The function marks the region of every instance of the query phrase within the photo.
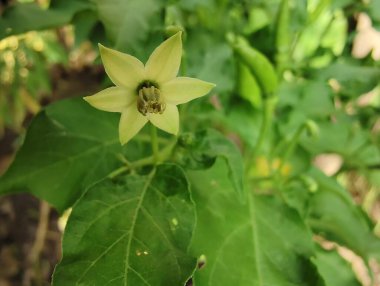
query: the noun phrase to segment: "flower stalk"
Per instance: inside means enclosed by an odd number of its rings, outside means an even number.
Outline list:
[[[159,161],[158,143],[157,136],[157,129],[152,123],[150,127],[151,137],[151,141],[153,156],[154,162],[156,165]]]

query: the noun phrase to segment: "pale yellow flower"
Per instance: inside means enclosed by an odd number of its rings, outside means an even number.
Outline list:
[[[145,124],[149,121],[157,127],[169,133],[177,135],[179,128],[179,117],[177,105],[184,103],[207,94],[215,85],[195,78],[183,77],[177,77],[181,61],[182,47],[181,32],[178,33],[166,40],[153,51],[145,65],[135,57],[99,45],[101,57],[107,74],[116,86],[108,88],[94,95],[83,98],[96,109],[112,112],[121,112],[121,118],[119,124],[119,136],[121,144],[125,144],[142,129]]]

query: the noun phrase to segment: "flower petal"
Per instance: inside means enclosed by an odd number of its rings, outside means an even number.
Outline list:
[[[168,104],[163,114],[149,114],[149,120],[152,124],[161,129],[169,133],[176,135],[178,134],[179,126],[179,114],[178,110],[176,106],[171,104]]]
[[[180,104],[185,103],[196,98],[206,95],[215,85],[215,84],[203,81],[195,78],[183,77],[178,77],[163,84],[161,90],[163,95],[166,102],[173,104]]]
[[[138,133],[147,122],[148,121],[147,117],[143,116],[137,109],[136,104],[132,104],[128,107],[122,112],[119,124],[119,138],[122,145],[125,144]]]
[[[87,96],[83,98],[89,103],[89,104],[98,109],[111,112],[121,112],[133,102],[137,99],[134,95],[134,91],[128,89],[117,87],[112,87],[101,91],[91,96]]]
[[[153,81],[157,81],[158,83],[167,81],[176,77],[180,66],[182,53],[182,47],[181,32],[176,33],[176,34],[165,41],[155,49],[149,58],[145,66],[146,74],[147,78]]]
[[[138,85],[144,78],[144,67],[143,63],[134,57],[103,46],[99,44],[100,53],[106,72],[112,81],[115,85],[135,89]]]

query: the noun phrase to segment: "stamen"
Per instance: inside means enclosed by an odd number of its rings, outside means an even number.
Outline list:
[[[162,99],[160,94],[160,90],[154,86],[149,86],[151,87],[143,87],[139,89],[138,93],[137,108],[139,112],[145,116],[149,113],[152,113],[157,114],[157,113],[161,114],[165,111],[166,106],[165,102]]]

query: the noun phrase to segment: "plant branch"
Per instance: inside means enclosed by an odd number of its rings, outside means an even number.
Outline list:
[[[253,154],[254,158],[257,154],[259,154],[262,148],[262,146],[267,136],[270,129],[276,104],[277,102],[277,98],[272,96],[267,98],[263,101],[263,105],[264,107],[262,115],[262,123],[259,135],[259,137],[255,146],[253,150]]]

